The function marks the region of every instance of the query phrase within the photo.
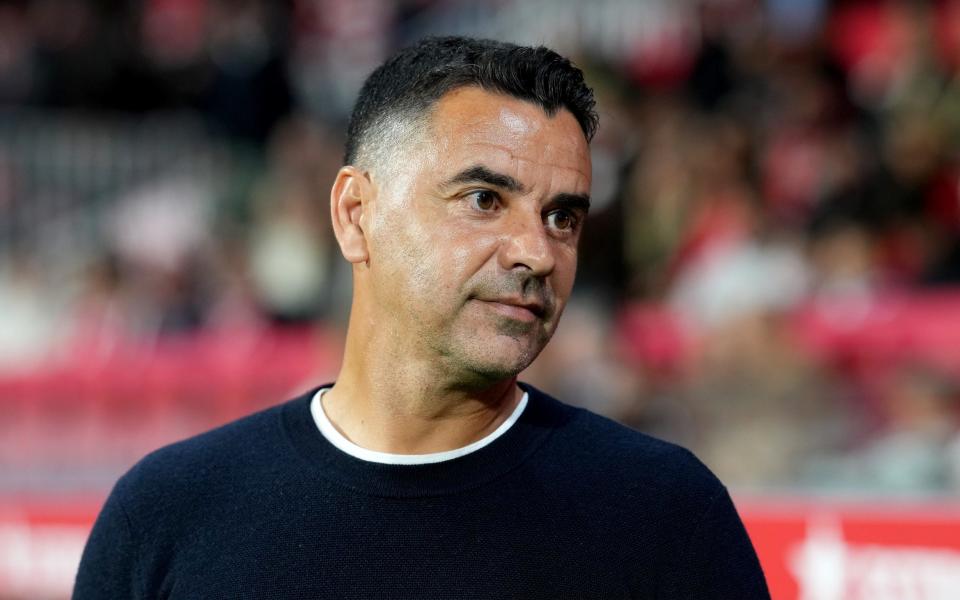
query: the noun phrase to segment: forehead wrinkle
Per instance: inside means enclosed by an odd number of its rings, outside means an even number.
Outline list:
[[[535,169],[544,167],[564,171],[571,171],[585,179],[589,179],[588,174],[577,167],[549,162],[542,162],[518,157],[513,159],[519,163],[526,163],[530,164],[530,168]]]

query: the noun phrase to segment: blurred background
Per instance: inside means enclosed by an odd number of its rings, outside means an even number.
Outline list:
[[[114,480],[149,450],[293,396],[336,375],[350,296],[350,270],[337,251],[328,222],[328,192],[341,158],[346,119],[362,80],[393,50],[430,34],[464,34],[548,45],[573,58],[597,93],[602,126],[593,144],[594,203],[582,243],[577,289],[556,338],[523,378],[558,396],[694,450],[733,490],[777,598],[956,598],[960,587],[960,2],[784,0],[502,0],[475,2],[452,0],[1,0],[0,5],[0,598],[60,598],[68,595],[86,533]]]

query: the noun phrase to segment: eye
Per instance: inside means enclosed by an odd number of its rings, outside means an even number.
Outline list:
[[[547,226],[552,229],[564,232],[572,231],[576,228],[578,221],[577,217],[569,211],[564,209],[558,209],[547,214],[546,219]]]
[[[499,197],[495,192],[488,190],[479,190],[468,193],[467,197],[469,202],[474,209],[484,212],[492,211],[498,209]]]

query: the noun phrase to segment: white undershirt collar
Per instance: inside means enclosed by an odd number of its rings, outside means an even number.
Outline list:
[[[519,403],[510,416],[495,430],[483,438],[461,448],[440,452],[424,454],[395,454],[370,450],[357,445],[341,434],[327,417],[322,405],[321,396],[330,388],[321,388],[312,398],[310,408],[313,418],[321,434],[332,444],[340,450],[356,458],[369,462],[396,465],[417,465],[437,463],[452,460],[474,452],[488,445],[504,434],[520,417],[528,402],[528,392],[524,393]]]

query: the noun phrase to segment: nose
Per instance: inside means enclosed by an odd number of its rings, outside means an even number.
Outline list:
[[[507,270],[512,270],[516,268],[524,268],[529,270],[531,275],[540,277],[548,275],[553,271],[555,263],[551,241],[546,231],[539,214],[534,215],[524,214],[510,220],[510,226],[505,234],[506,238],[501,246],[500,257],[501,267]]]

